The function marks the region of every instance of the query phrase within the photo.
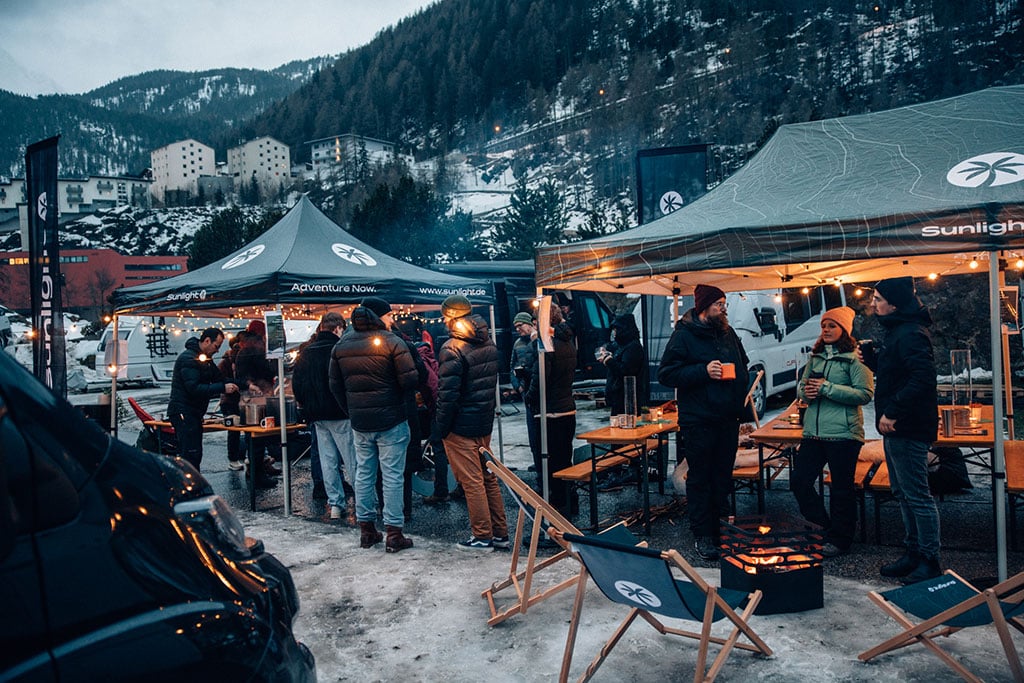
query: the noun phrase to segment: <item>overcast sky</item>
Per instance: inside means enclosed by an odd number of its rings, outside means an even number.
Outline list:
[[[70,93],[83,93],[122,77],[156,69],[195,71],[224,67],[274,68],[292,60],[342,52],[368,43],[378,31],[428,5],[430,0],[125,0],[0,0],[0,72],[0,87],[25,91],[27,86],[15,88],[17,70],[30,73],[29,81],[41,84],[32,95],[58,90]]]

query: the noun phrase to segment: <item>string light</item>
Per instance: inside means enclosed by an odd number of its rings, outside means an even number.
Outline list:
[[[927,276],[929,280],[934,281],[938,279],[938,273],[933,272],[928,274],[928,276]]]
[[[972,257],[972,259],[969,263],[969,268],[973,269],[977,269],[979,265],[976,257]]]

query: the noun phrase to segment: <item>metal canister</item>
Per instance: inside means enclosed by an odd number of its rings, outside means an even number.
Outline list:
[[[942,435],[946,437],[952,437],[955,433],[955,409],[951,408],[943,408],[941,412]]]

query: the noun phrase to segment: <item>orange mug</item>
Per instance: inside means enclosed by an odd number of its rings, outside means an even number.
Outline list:
[[[260,423],[261,428],[266,429],[271,429],[276,427],[276,417],[264,417]]]
[[[721,363],[721,367],[722,371],[721,378],[723,380],[732,380],[736,378],[736,371],[734,363]]]

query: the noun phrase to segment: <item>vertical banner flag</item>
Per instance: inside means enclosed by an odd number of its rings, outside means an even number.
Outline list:
[[[28,214],[29,269],[31,304],[31,324],[36,333],[33,338],[33,368],[35,375],[57,395],[66,398],[67,388],[65,345],[61,299],[61,282],[59,253],[57,176],[58,172],[58,136],[29,145],[25,155]]]
[[[642,224],[664,216],[699,198],[707,191],[707,144],[639,150],[636,159],[638,225]]]

